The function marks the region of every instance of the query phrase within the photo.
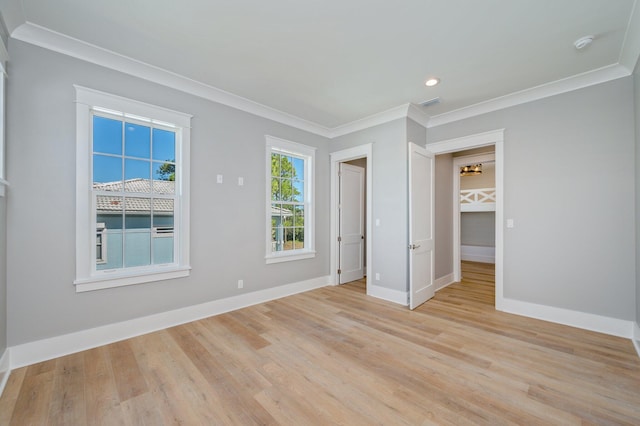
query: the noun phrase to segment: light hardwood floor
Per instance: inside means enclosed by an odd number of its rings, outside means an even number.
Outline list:
[[[301,425],[326,424],[364,425],[479,424],[640,424],[640,360],[628,340],[494,311],[493,269],[487,264],[464,263],[464,281],[450,286],[415,311],[364,295],[364,281],[304,293],[15,370],[0,401],[0,424],[29,425],[60,424],[73,425],[96,424],[155,425],[272,424]]]

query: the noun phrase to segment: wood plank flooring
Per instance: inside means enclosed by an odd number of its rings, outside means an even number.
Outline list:
[[[493,307],[494,290],[492,265],[464,262],[464,280],[438,292],[434,298],[414,311],[364,295],[365,281],[316,290],[14,370],[0,400],[0,425],[174,425],[300,425],[333,424],[358,425],[521,424],[525,425],[640,424],[640,360],[628,340],[498,312]]]

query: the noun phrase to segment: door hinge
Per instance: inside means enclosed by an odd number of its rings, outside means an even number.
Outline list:
[[[341,274],[341,269],[338,269],[337,273],[340,274]]]
[[[342,241],[341,236],[338,236],[338,242],[341,242]]]

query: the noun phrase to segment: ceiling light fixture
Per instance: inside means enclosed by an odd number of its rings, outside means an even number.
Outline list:
[[[594,39],[594,35],[589,35],[580,38],[574,42],[574,45],[576,49],[580,50],[586,47],[592,43]]]
[[[477,164],[473,165],[467,165],[460,168],[460,176],[471,176],[478,175],[482,174],[482,164]]]
[[[431,77],[426,80],[425,85],[428,87],[432,87],[436,85],[440,82],[440,79],[435,77]]]

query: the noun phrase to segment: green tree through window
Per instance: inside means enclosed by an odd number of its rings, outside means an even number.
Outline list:
[[[305,221],[304,212],[304,159],[293,156],[277,153],[271,153],[271,185],[272,217],[271,221],[272,251],[304,249],[304,225]]]

